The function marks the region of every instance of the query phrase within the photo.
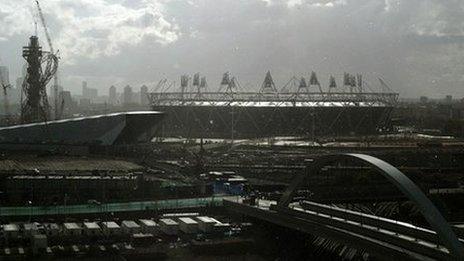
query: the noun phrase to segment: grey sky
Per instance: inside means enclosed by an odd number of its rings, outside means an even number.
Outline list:
[[[322,83],[327,83],[329,73],[336,75],[339,82],[344,71],[365,74],[368,81],[376,84],[376,76],[383,76],[401,96],[411,97],[426,95],[440,97],[449,94],[459,97],[464,97],[464,2],[456,0],[250,0],[79,0],[47,1],[43,0],[42,5],[56,49],[60,49],[61,57],[60,81],[65,88],[80,94],[80,81],[85,80],[105,94],[112,83],[120,89],[127,84],[138,87],[143,84],[151,86],[163,77],[178,81],[180,74],[199,72],[207,76],[210,88],[216,88],[222,73],[228,71],[237,76],[242,86],[255,89],[262,80],[266,71],[270,69],[278,86],[282,86],[292,76],[307,76],[312,69],[317,72]],[[27,43],[29,35],[33,33],[36,13],[33,1],[25,0],[0,1],[0,63],[9,65],[12,79],[18,76],[22,66],[21,47]],[[42,29],[39,25],[39,35],[46,50]]]

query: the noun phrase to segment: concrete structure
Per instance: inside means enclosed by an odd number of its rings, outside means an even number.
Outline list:
[[[70,223],[63,223],[63,231],[64,235],[71,236],[80,236],[83,234],[83,230],[81,226],[79,224],[72,222],[68,222]]]
[[[116,222],[110,221],[104,221],[106,222],[101,222],[101,225],[103,233],[108,236],[121,234],[121,228]]]
[[[131,220],[125,220],[121,222],[121,227],[124,233],[131,234],[140,233],[141,231],[142,230],[140,225],[139,225],[135,222]]]
[[[193,219],[189,217],[182,217],[178,219],[179,221],[179,229],[183,232],[188,234],[192,234],[197,233],[199,229],[199,225],[198,222]]]
[[[218,222],[214,225],[214,232],[222,233],[229,232],[231,228],[231,227],[230,223],[226,223]]]
[[[440,260],[462,260],[464,254],[463,247],[450,226],[431,202],[412,181],[407,178],[402,172],[386,162],[372,156],[361,154],[336,154],[322,156],[314,161],[308,168],[304,175],[296,176],[279,201],[260,200],[256,203],[246,203],[241,199],[224,200],[225,207],[242,214],[307,233],[336,241],[347,246],[366,251],[379,259],[390,260],[425,260],[430,258]],[[394,185],[409,199],[415,203],[433,230],[422,228],[406,223],[357,212],[293,198],[302,184],[306,184],[309,176],[330,164],[341,162],[347,162],[348,159],[357,161],[370,166]]]
[[[7,224],[3,225],[3,233],[6,239],[14,239],[18,238],[20,229],[19,230],[19,226],[17,224],[11,223],[13,224]]]
[[[48,246],[48,243],[47,236],[42,234],[38,234],[40,235],[34,235],[31,241],[31,246],[34,254],[39,254],[37,253],[41,250],[45,250]]]
[[[45,143],[54,144],[81,145],[101,145],[124,144],[150,141],[154,134],[156,127],[164,115],[159,112],[147,111],[139,112],[114,113],[110,114],[60,120],[37,123],[18,125],[0,128],[0,143],[31,144],[41,144]]]
[[[217,220],[214,219],[206,216],[200,216],[195,218],[198,220],[199,229],[202,231],[207,233],[212,232],[214,231],[214,227],[217,223]]]
[[[157,234],[159,229],[159,227],[157,223],[155,221],[147,219],[141,219],[139,220],[142,230],[142,232],[146,233]]]
[[[383,160],[368,155],[362,154],[346,153],[348,154],[338,154],[321,156],[308,168],[307,173],[315,173],[331,162],[351,160],[356,160],[370,166],[396,187],[410,200],[415,203],[423,216],[435,231],[439,238],[452,254],[454,256],[464,259],[464,248],[454,233],[451,227],[446,221],[439,211],[426,195],[423,193],[419,187],[398,169]],[[300,186],[305,183],[308,177],[307,175],[301,175],[294,179],[283,195],[278,204],[279,208],[286,209],[292,201],[295,194]]]
[[[158,223],[160,227],[160,230],[167,235],[175,235],[178,233],[179,229],[179,223],[173,220],[174,219],[162,218],[164,219],[160,219]]]
[[[85,235],[90,236],[97,236],[102,234],[102,231],[100,227],[97,222],[84,222],[83,225]]]

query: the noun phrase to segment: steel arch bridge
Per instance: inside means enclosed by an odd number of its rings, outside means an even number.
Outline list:
[[[428,197],[421,191],[419,187],[404,174],[394,166],[378,158],[369,155],[361,154],[336,154],[332,155],[326,155],[316,159],[311,166],[309,166],[306,173],[295,178],[283,195],[277,205],[280,208],[287,208],[292,201],[293,197],[301,185],[304,184],[309,175],[318,171],[329,163],[346,160],[357,160],[373,168],[395,186],[410,200],[416,204],[420,211],[431,227],[437,234],[440,240],[455,258],[456,257],[460,260],[464,260],[464,248],[448,223]]]

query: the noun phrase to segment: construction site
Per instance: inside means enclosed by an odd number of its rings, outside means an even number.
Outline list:
[[[462,260],[464,236],[464,131],[458,125],[463,121],[464,109],[452,104],[423,104],[411,106],[401,101],[398,93],[379,76],[373,84],[361,74],[344,73],[339,81],[331,74],[326,85],[322,83],[313,70],[307,77],[293,77],[281,87],[277,87],[270,71],[264,74],[264,82],[255,88],[242,88],[237,77],[226,71],[216,87],[208,85],[206,77],[199,74],[181,75],[179,85],[162,80],[146,94],[150,110],[119,111],[63,117],[64,101],[58,91],[59,52],[54,48],[40,4],[37,0],[35,6],[49,51],[44,51],[36,34],[26,38],[22,53],[27,69],[21,87],[20,115],[5,113],[0,129],[0,260],[365,260]],[[2,78],[4,112],[9,112],[8,90],[12,87]]]

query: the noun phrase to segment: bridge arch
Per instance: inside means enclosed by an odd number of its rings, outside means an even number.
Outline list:
[[[392,165],[378,158],[364,154],[350,154],[342,154],[326,155],[316,159],[311,166],[309,166],[306,174],[296,177],[284,193],[278,204],[279,207],[288,207],[298,189],[305,181],[310,173],[314,173],[331,162],[339,161],[347,159],[354,159],[362,162],[374,168],[390,182],[398,188],[406,197],[417,205],[420,211],[429,224],[436,233],[441,241],[450,252],[454,256],[464,261],[464,249],[450,226],[435,206],[425,194],[421,191],[419,187],[398,169]]]

